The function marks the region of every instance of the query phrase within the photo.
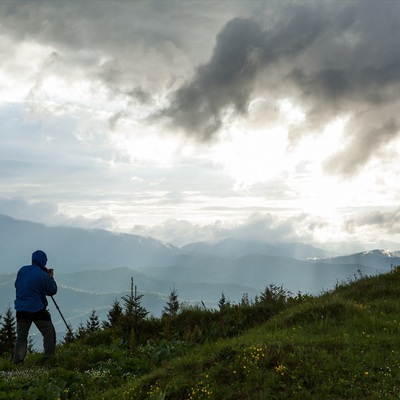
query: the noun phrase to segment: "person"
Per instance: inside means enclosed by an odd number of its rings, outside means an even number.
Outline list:
[[[55,354],[56,342],[56,335],[50,314],[47,309],[48,303],[46,296],[54,296],[57,292],[57,285],[54,279],[54,270],[45,268],[48,261],[46,253],[41,250],[37,250],[32,255],[32,264],[21,267],[17,274],[15,283],[16,297],[14,304],[16,312],[17,330],[17,335],[14,349],[13,362],[16,364],[22,364],[26,355],[29,330],[33,322],[41,333],[43,337],[44,357],[47,359]]]

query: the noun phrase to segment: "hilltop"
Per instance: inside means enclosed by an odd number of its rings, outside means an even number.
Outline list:
[[[400,270],[397,266],[387,273],[374,276],[360,276],[318,296],[290,296],[281,288],[272,286],[262,293],[258,303],[251,303],[243,299],[238,307],[223,303],[218,311],[195,309],[182,310],[175,318],[147,321],[149,339],[140,343],[140,335],[125,342],[111,331],[103,330],[71,344],[58,347],[56,359],[43,369],[40,354],[29,355],[25,367],[16,370],[6,360],[2,361],[2,378],[0,382],[3,398],[117,399],[314,399],[399,399],[400,352],[399,320]]]

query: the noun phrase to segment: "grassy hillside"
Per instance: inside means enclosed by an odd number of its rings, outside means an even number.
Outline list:
[[[317,297],[299,296],[282,300],[279,290],[270,292],[270,308],[256,309],[256,305],[242,303],[238,306],[229,308],[229,312],[210,313],[192,309],[190,315],[175,321],[154,321],[153,328],[158,330],[147,341],[136,345],[134,336],[127,341],[106,330],[99,332],[88,339],[59,347],[56,358],[47,365],[42,365],[39,353],[28,356],[24,367],[15,368],[5,359],[1,360],[0,399],[233,399],[341,399],[400,399],[400,267],[387,274],[371,277],[356,277],[354,281],[339,285],[333,291]],[[236,332],[228,331],[231,326],[237,326]]]

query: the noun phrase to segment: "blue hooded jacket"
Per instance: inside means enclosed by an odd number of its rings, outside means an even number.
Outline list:
[[[39,250],[32,253],[32,265],[28,265],[21,267],[17,274],[17,277],[15,282],[16,294],[16,299],[14,303],[15,309],[17,311],[23,311],[33,313],[46,309],[48,302],[46,296],[51,296],[57,293],[57,285],[53,278],[43,269],[47,262],[47,256],[43,251]]]

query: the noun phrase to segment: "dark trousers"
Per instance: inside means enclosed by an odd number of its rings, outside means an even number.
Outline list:
[[[17,336],[14,351],[13,362],[17,364],[23,362],[26,355],[29,330],[33,322],[41,333],[43,337],[44,355],[47,358],[55,354],[56,342],[56,335],[54,327],[52,323],[50,314],[46,309],[35,313],[30,313],[21,311],[17,311],[16,315],[17,319]]]

